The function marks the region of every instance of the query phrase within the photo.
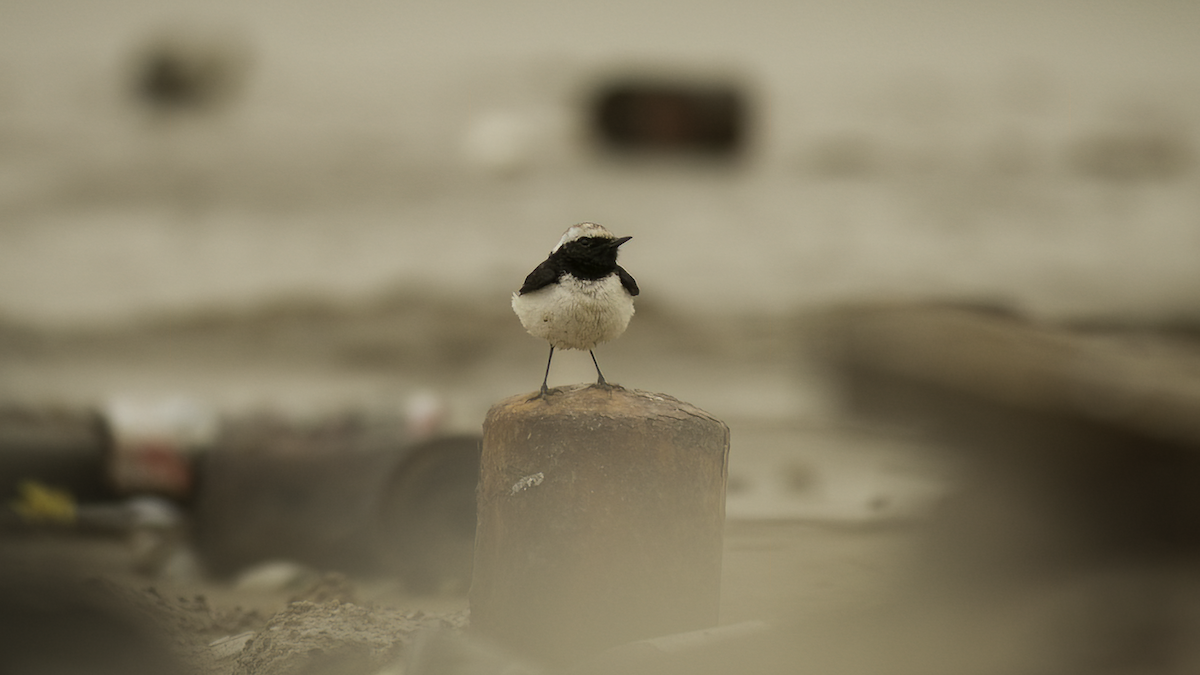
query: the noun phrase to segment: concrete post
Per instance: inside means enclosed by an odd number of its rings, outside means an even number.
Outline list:
[[[668,396],[618,388],[609,390],[583,385],[560,389],[543,401],[519,395],[495,404],[485,419],[473,579],[470,597],[472,629],[523,656],[552,664],[566,664],[620,643],[714,626],[718,620],[729,427],[699,409]]]

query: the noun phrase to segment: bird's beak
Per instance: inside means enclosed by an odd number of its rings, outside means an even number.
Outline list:
[[[612,241],[609,247],[616,248],[633,238],[630,236],[626,236],[624,237],[618,238]]]

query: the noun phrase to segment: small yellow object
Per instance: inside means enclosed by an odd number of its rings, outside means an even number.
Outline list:
[[[70,525],[74,523],[76,518],[76,507],[75,500],[69,492],[51,487],[34,480],[23,480],[18,488],[19,496],[12,504],[13,508],[20,517],[29,523]]]

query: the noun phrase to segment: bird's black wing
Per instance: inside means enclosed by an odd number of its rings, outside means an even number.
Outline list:
[[[618,265],[616,268],[621,284],[631,296],[637,296],[640,292],[637,284],[633,277],[628,272]]]
[[[537,266],[526,278],[523,285],[519,290],[519,294],[523,294],[539,290],[557,281],[561,272],[560,268],[548,259]]]

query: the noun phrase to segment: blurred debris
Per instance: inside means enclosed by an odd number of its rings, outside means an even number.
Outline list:
[[[897,428],[920,430],[957,469],[957,486],[932,514],[911,588],[902,589],[896,611],[904,613],[905,628],[858,635],[878,642],[894,672],[1190,672],[1199,657],[1193,645],[1200,632],[1197,565],[1200,556],[1200,347],[1161,340],[1150,349],[1144,336],[1135,343],[1036,323],[1014,314],[960,306],[896,306],[848,308],[830,321],[826,355],[840,377],[852,412]],[[987,664],[972,655],[995,652],[1003,643],[1004,657]]]
[[[410,442],[425,441],[433,438],[439,434],[445,425],[449,412],[445,399],[429,391],[419,391],[408,397],[404,403],[403,410],[406,426],[406,434]]]
[[[199,402],[185,397],[169,397],[155,400],[114,399],[107,404],[105,414],[112,436],[112,451],[109,464],[112,484],[117,494],[158,494],[180,499],[191,496],[194,482],[194,457],[208,448],[214,441],[220,428],[218,415]]]
[[[472,434],[437,438],[410,446],[406,455],[389,474],[379,496],[375,536],[379,546],[379,565],[404,580],[411,591],[423,593],[465,593],[471,583],[476,526],[476,490],[479,482],[481,438]]]
[[[196,580],[202,576],[202,567],[191,541],[190,518],[178,504],[153,496],[141,496],[128,499],[123,505],[131,514],[131,526],[125,537],[132,555],[134,571],[149,577],[176,580]]]
[[[132,92],[138,102],[161,114],[212,111],[227,106],[242,93],[251,64],[251,52],[246,40],[236,32],[228,29],[190,25],[163,30],[149,39],[138,51],[132,66]]]
[[[239,591],[255,593],[294,591],[314,582],[319,574],[311,568],[291,560],[270,560],[248,566],[238,572],[232,580],[232,587]]]
[[[657,79],[630,76],[615,78],[595,89],[591,106],[592,122],[597,139],[608,149],[626,153],[707,155],[722,158],[733,158],[744,152],[750,135],[749,105],[746,94],[737,83],[716,79],[708,81],[665,77]]]
[[[270,561],[402,578],[412,591],[463,593],[470,578],[479,454],[479,437],[440,435],[447,409],[441,398],[417,393],[397,412],[346,413],[305,420],[262,414],[223,419],[201,404],[184,398],[138,401],[114,398],[103,415],[0,408],[0,528],[12,533],[46,530],[123,538],[127,542],[131,568],[150,577],[195,578],[202,566],[220,575],[237,573],[245,567]]]
[[[210,451],[202,457],[200,471],[204,484],[194,505],[197,548],[212,572],[225,575],[262,561],[285,559],[324,569],[400,576],[419,590],[440,590],[445,584],[464,586],[469,575],[470,543],[474,537],[474,490],[478,475],[479,443],[477,436],[438,438],[414,444],[408,442],[408,425],[401,418],[371,418],[355,415],[303,422],[266,415],[230,421]]]
[[[31,481],[48,489],[60,490],[70,494],[76,502],[110,498],[112,493],[105,479],[105,465],[109,452],[109,437],[106,423],[101,415],[91,411],[78,411],[47,407],[0,405],[0,503],[9,505],[20,498],[21,485]]]
[[[218,639],[209,644],[211,658],[218,662],[223,661],[228,661],[232,662],[256,633],[248,631],[236,635],[226,636]]]
[[[80,561],[80,565],[45,565],[40,558],[26,559],[8,549],[0,549],[0,673],[182,673],[221,675],[251,675],[397,672],[413,633],[433,630],[460,631],[465,625],[464,611],[433,613],[361,605],[334,598],[322,600],[298,599],[273,612],[219,605],[203,594],[184,594],[153,588],[133,588],[121,583],[93,578],[92,561]],[[312,589],[334,586],[349,590],[349,582],[326,574]]]
[[[855,409],[877,413],[911,413],[937,411],[938,394],[1035,415],[1046,415],[1117,429],[1163,441],[1200,446],[1200,344],[1188,346],[1175,340],[1147,341],[1144,334],[1137,343],[1034,323],[1002,309],[943,306],[896,306],[844,311],[833,320],[829,353],[845,378],[850,401]],[[906,398],[886,387],[894,383],[911,388]]]
[[[321,603],[334,601],[348,603],[358,603],[358,596],[353,584],[344,574],[337,572],[321,572],[296,562],[284,560],[274,560],[252,565],[238,573],[231,584],[237,591],[261,595],[285,593],[289,603],[303,601]]]
[[[302,601],[290,604],[287,608],[271,617],[263,628],[248,638],[236,659],[235,675],[291,675],[297,673],[313,675],[367,675],[375,673],[399,660],[412,635],[420,630],[449,627],[457,624],[452,618],[381,608],[370,608],[335,601],[323,603]]]
[[[19,497],[12,505],[13,511],[26,522],[32,524],[64,525],[65,526],[74,524],[76,520],[76,504],[69,492],[48,487],[35,480],[25,480],[18,486]]]

